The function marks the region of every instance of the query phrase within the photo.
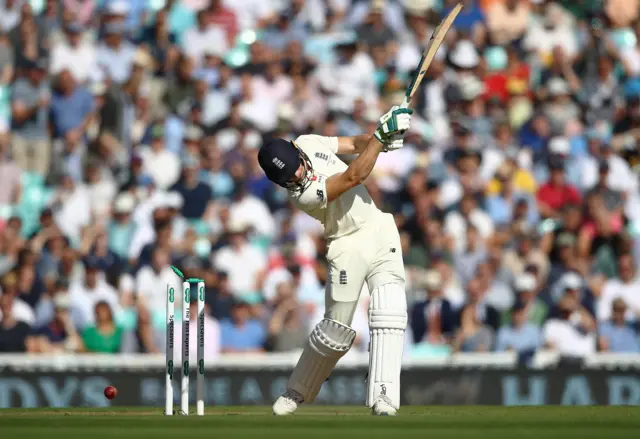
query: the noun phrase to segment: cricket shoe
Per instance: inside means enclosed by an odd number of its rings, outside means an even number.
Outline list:
[[[385,395],[379,395],[372,406],[372,415],[377,416],[395,416],[397,411],[392,405],[390,399]]]
[[[273,414],[277,416],[282,416],[292,414],[297,409],[299,405],[303,403],[303,397],[296,391],[291,389],[287,389],[285,393],[277,399],[273,406]]]

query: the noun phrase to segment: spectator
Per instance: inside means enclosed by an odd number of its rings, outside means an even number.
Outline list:
[[[0,296],[0,311],[2,314],[2,320],[0,320],[0,352],[8,353],[11,352],[25,352],[27,348],[27,342],[30,331],[30,326],[23,321],[16,320],[13,313],[14,305],[14,296],[10,294],[4,294]]]
[[[411,312],[411,328],[413,335],[413,339],[416,344],[422,343],[435,346],[440,345],[447,344],[451,339],[458,322],[456,314],[451,304],[447,299],[443,297],[442,284],[442,279],[439,272],[433,270],[425,272],[423,281],[427,291],[427,299],[415,304]]]
[[[84,26],[79,22],[71,22],[64,28],[64,39],[56,43],[53,47],[51,51],[49,70],[51,74],[56,75],[65,70],[69,70],[76,81],[80,84],[84,84],[90,79],[96,79],[98,74],[97,55],[95,47],[88,39],[86,35]],[[85,1],[85,5],[92,2]]]
[[[110,305],[106,302],[100,301],[95,304],[95,324],[88,327],[83,330],[82,337],[86,351],[96,353],[119,353],[121,348],[123,335],[123,329],[115,323],[113,312]]]
[[[238,300],[231,306],[231,317],[221,322],[221,345],[223,353],[256,353],[263,352],[267,334],[266,330],[261,322],[251,317],[249,303]]]
[[[467,286],[467,304],[461,309],[459,318],[460,326],[453,341],[453,349],[465,352],[489,352],[493,347],[495,332],[499,325],[499,316],[498,311],[490,305],[485,304],[482,294],[482,281],[476,277],[469,282]]]
[[[482,292],[482,302],[488,305],[493,310],[489,312],[491,318],[487,323],[496,331],[499,324],[499,318],[494,312],[507,310],[513,304],[514,300],[514,295],[511,289],[502,278],[499,273],[500,261],[494,257],[490,257],[477,266],[475,277],[480,283],[480,287]]]
[[[598,348],[600,351],[616,353],[640,353],[640,344],[637,333],[630,327],[626,320],[625,316],[627,309],[624,299],[618,298],[613,301],[612,307],[611,320],[600,323],[599,328]]]
[[[56,157],[60,157],[62,163],[54,161],[53,166],[58,173],[71,173],[77,182],[81,179],[81,166],[80,161],[85,152],[85,145],[84,132],[90,121],[94,108],[93,98],[87,89],[78,85],[69,70],[65,68],[57,76],[51,102],[49,119],[52,127],[52,135],[55,142],[53,146]]]
[[[216,274],[216,279],[214,292],[212,300],[207,300],[207,302],[211,304],[212,312],[213,317],[220,321],[231,318],[231,309],[234,302],[234,298],[230,289],[227,272],[219,271]]]
[[[179,180],[180,172],[180,161],[177,155],[166,148],[164,142],[164,128],[158,124],[151,127],[151,139],[150,146],[141,150],[140,153],[143,163],[143,172],[151,177],[156,187],[162,190],[168,189]]]
[[[6,206],[16,204],[21,199],[22,189],[21,179],[23,172],[22,170],[14,160],[10,158],[6,146],[0,141],[0,205]]]
[[[453,350],[463,352],[488,352],[493,349],[494,337],[494,331],[488,326],[481,323],[476,307],[465,307],[461,313],[461,320],[460,327],[453,342]]]
[[[546,279],[549,269],[549,263],[547,257],[540,248],[541,246],[534,237],[534,232],[524,227],[514,230],[512,237],[513,243],[513,247],[504,251],[502,258],[502,269],[508,273],[513,280],[525,272],[527,266],[532,265],[536,266],[536,269],[540,271],[540,276]]]
[[[537,197],[538,204],[541,216],[545,218],[557,218],[562,207],[568,204],[580,204],[581,198],[576,188],[565,182],[564,167],[564,163],[556,157],[552,157],[549,162],[550,174],[550,178],[545,184],[541,186],[538,192]]]
[[[569,59],[573,59],[578,53],[578,46],[575,35],[572,31],[571,20],[566,10],[556,3],[549,3],[545,5],[544,16],[537,20],[532,20],[523,42],[524,47],[529,50],[533,51],[543,60],[550,55],[553,48],[557,46],[562,47],[566,55]]]
[[[104,273],[101,271],[97,260],[92,257],[87,257],[84,262],[85,273],[83,281],[79,281],[72,284],[69,289],[70,298],[72,302],[80,311],[78,318],[74,323],[78,328],[84,328],[93,323],[96,315],[95,311],[97,303],[106,302],[111,308],[112,314],[120,309],[117,293],[115,289],[105,281],[103,277]]]
[[[182,44],[184,52],[193,60],[196,66],[200,65],[206,50],[211,47],[212,42],[216,42],[213,47],[216,51],[215,55],[221,57],[227,50],[227,36],[224,31],[224,29],[213,22],[213,17],[209,10],[204,9],[197,12],[197,27],[187,30],[182,37]]]
[[[292,282],[280,282],[276,288],[277,292],[274,302],[272,315],[268,325],[268,333],[270,349],[275,352],[284,352],[303,349],[308,340],[308,334],[310,330],[309,321],[301,305],[297,300]]]
[[[554,302],[557,302],[566,295],[573,297],[585,311],[593,317],[595,317],[594,301],[591,293],[584,283],[582,276],[576,272],[566,272],[555,284],[551,284],[550,290],[551,296]],[[550,317],[558,316],[558,311],[557,307],[552,307],[550,313]]]
[[[515,0],[506,0],[505,2],[499,1],[492,2],[487,11],[487,25],[491,38],[494,44],[505,45],[512,42],[520,40],[527,29],[530,19],[530,8],[528,4]]]
[[[49,170],[50,156],[50,146],[48,136],[47,116],[51,93],[48,84],[44,81],[46,70],[45,60],[40,60],[36,62],[30,62],[25,66],[28,70],[27,78],[18,80],[13,84],[12,105],[13,124],[12,131],[12,155],[22,170],[36,172],[45,178]]]
[[[79,243],[81,236],[81,230],[91,222],[91,200],[85,186],[82,183],[74,181],[73,177],[69,174],[65,174],[61,177],[61,181],[57,191],[54,195],[51,206],[53,212],[56,225],[65,235],[75,243]]]
[[[466,248],[462,251],[458,252],[455,258],[455,266],[461,279],[466,282],[470,280],[476,271],[479,264],[487,258],[486,247],[480,237],[478,229],[472,224],[468,224],[466,232]]]
[[[527,317],[526,304],[517,301],[510,310],[511,320],[507,325],[501,327],[497,333],[496,344],[496,351],[502,352],[505,351],[514,351],[522,356],[531,355],[535,352],[542,343],[541,331],[539,326],[531,322]]]
[[[163,316],[166,311],[166,290],[168,286],[179,289],[175,282],[175,275],[171,269],[168,249],[164,247],[157,247],[152,251],[151,264],[143,267],[138,272],[136,278],[136,294],[138,307],[147,310],[151,315],[154,322],[161,322]]]
[[[221,28],[226,32],[226,40],[229,45],[232,45],[235,40],[236,42],[236,36],[238,32],[238,24],[237,17],[233,10],[225,5],[223,0],[212,0],[209,5],[209,9],[210,19],[212,24]]]
[[[472,224],[477,228],[482,239],[488,239],[493,233],[494,228],[493,223],[487,214],[479,208],[474,198],[470,195],[465,195],[460,202],[460,211],[454,210],[445,216],[445,231],[456,239],[456,250],[462,250],[465,246],[465,232],[467,223]]]
[[[54,313],[52,320],[40,328],[36,328],[33,334],[29,339],[29,351],[33,352],[50,354],[51,353],[80,352],[83,347],[83,342],[76,330],[70,312],[71,305],[68,293],[58,293],[53,299]]]
[[[136,230],[136,225],[130,218],[135,206],[135,199],[131,194],[125,193],[121,193],[115,200],[113,208],[113,219],[108,226],[108,240],[110,248],[116,255],[122,259],[127,259],[129,255],[130,245]]]
[[[181,180],[176,183],[172,189],[179,193],[184,201],[182,205],[182,215],[188,220],[197,220],[202,219],[209,208],[212,200],[212,191],[210,186],[201,181],[201,169],[197,159],[193,157],[187,157],[183,162],[183,171]]]
[[[622,299],[627,308],[626,316],[627,320],[633,321],[637,320],[640,313],[640,296],[638,293],[640,286],[640,282],[632,255],[625,253],[620,256],[617,261],[618,272],[618,276],[607,280],[604,284],[596,306],[596,314],[599,321],[606,321],[611,319],[611,311],[613,302],[618,298]]]
[[[531,273],[524,273],[515,278],[514,286],[517,296],[516,301],[511,311],[507,311],[502,314],[502,325],[511,324],[514,318],[513,312],[514,306],[521,315],[518,317],[524,317],[525,321],[537,328],[540,328],[547,318],[548,312],[548,308],[545,303],[536,297],[538,287],[536,278]]]
[[[105,25],[105,29],[104,41],[97,46],[96,54],[98,65],[109,79],[118,84],[124,83],[130,75],[134,57],[136,51],[134,46],[127,41],[123,37],[126,28],[124,23],[114,21]]]
[[[257,248],[247,242],[247,228],[246,224],[239,221],[235,221],[230,224],[228,229],[229,237],[229,244],[218,251],[213,261],[214,266],[218,269],[228,273],[231,290],[236,297],[248,297],[256,294],[258,282],[266,267],[266,258]]]
[[[1,6],[0,4],[0,16],[2,16],[2,20],[0,22],[0,30],[7,33],[17,26],[20,20],[20,9],[22,5],[19,1],[15,0],[5,0]]]
[[[595,353],[596,344],[595,331],[595,321],[587,312],[581,309],[575,298],[569,295],[565,295],[558,304],[558,317],[550,318],[544,325],[542,330],[544,343],[545,347],[567,357],[582,357]]]
[[[94,15],[97,11],[97,2],[93,0],[63,0],[62,4],[64,5],[65,10],[71,11],[75,16],[80,24],[86,26],[90,24],[94,17]]]
[[[0,283],[1,286],[0,291],[0,295],[7,295],[12,297],[9,303],[11,306],[11,317],[17,321],[26,323],[28,326],[32,326],[36,322],[34,312],[30,305],[20,298],[19,296],[17,277],[15,273],[12,272],[5,275]],[[3,317],[2,309],[0,309],[0,322]]]

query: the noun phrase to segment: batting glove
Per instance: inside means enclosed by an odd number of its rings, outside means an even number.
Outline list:
[[[392,136],[389,141],[389,143],[384,144],[383,149],[382,147],[382,152],[386,152],[398,150],[404,146],[404,135],[402,134],[399,134]]]
[[[411,117],[413,110],[406,108],[401,108],[395,105],[391,110],[383,115],[380,119],[380,123],[374,133],[374,137],[386,146],[394,141],[394,136],[401,135],[410,128]]]

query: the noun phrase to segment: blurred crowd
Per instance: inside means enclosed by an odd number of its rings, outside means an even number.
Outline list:
[[[206,281],[207,314],[205,352],[210,359],[229,352],[282,352],[300,349],[323,312],[328,271],[321,225],[288,203],[285,192],[267,181],[255,159],[263,138],[273,135],[292,139],[303,133],[346,136],[373,132],[382,113],[399,102],[435,26],[457,1],[441,0],[0,0],[0,352],[164,352],[166,284],[180,286],[169,265]],[[446,356],[454,352],[517,351],[524,359],[543,347],[574,358],[597,352],[639,352],[640,280],[637,261],[640,256],[640,47],[639,0],[460,0],[465,6],[436,56],[415,99],[415,118],[402,150],[382,155],[366,185],[380,209],[394,213],[402,236],[410,317],[406,353],[417,358]],[[353,351],[367,351],[367,288],[352,326],[359,332]]]

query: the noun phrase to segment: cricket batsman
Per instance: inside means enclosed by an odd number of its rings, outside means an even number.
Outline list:
[[[292,414],[300,404],[313,402],[335,365],[351,348],[356,332],[350,327],[364,281],[368,286],[371,296],[369,319],[371,341],[366,403],[374,415],[395,415],[400,405],[400,376],[404,334],[407,322],[404,268],[399,234],[392,215],[384,213],[376,207],[363,183],[370,174],[380,153],[400,149],[403,145],[404,132],[410,128],[412,109],[394,107],[383,115],[374,134],[351,137],[326,137],[315,135],[302,135],[292,142],[277,138],[266,141],[259,151],[258,160],[267,177],[287,190],[294,204],[323,224],[328,245],[329,276],[325,293],[325,318],[315,326],[310,335],[309,340],[288,382],[286,391],[273,405],[274,415]],[[335,154],[359,154],[348,167]]]

